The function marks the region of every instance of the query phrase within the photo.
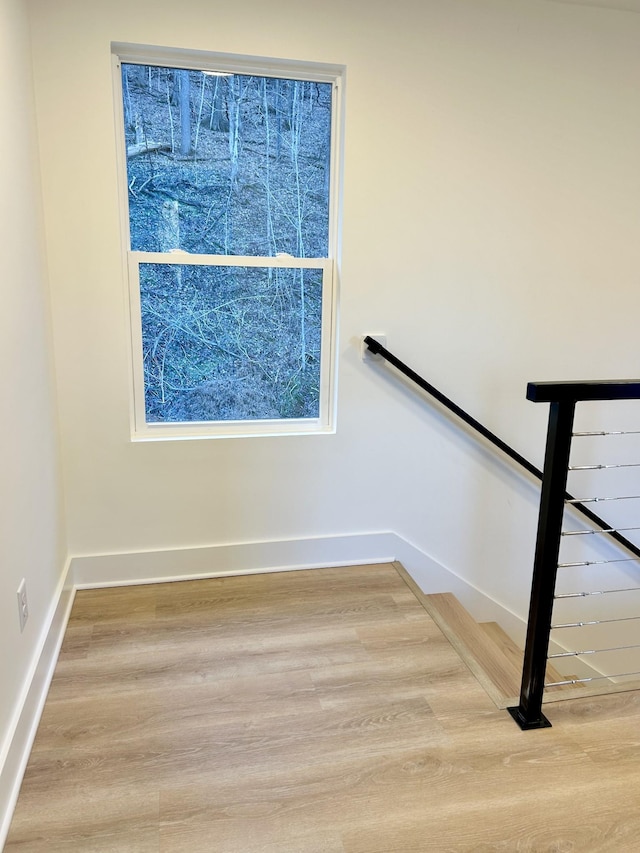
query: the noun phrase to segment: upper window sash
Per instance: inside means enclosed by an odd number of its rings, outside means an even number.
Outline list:
[[[326,63],[313,63],[215,53],[121,43],[112,43],[114,77],[119,94],[116,99],[119,107],[120,125],[124,129],[124,117],[122,111],[122,64],[145,66],[149,65],[169,68],[209,72],[218,75],[235,74],[243,76],[255,76],[294,81],[302,81],[330,84],[332,89],[330,132],[329,173],[329,211],[327,235],[327,251],[322,257],[335,258],[338,252],[339,236],[339,209],[340,175],[339,163],[342,134],[342,88],[345,70],[343,66]],[[123,236],[128,248],[132,249],[128,201],[125,195],[123,206],[126,231]],[[122,129],[119,135],[122,140],[119,147],[121,168],[126,173],[127,153]]]

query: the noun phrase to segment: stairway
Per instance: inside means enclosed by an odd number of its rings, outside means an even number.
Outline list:
[[[520,691],[523,652],[496,622],[477,623],[453,593],[424,594],[402,567],[396,565],[405,581],[492,700],[498,708],[503,709],[517,704]],[[582,685],[564,685],[547,691],[545,702],[555,701],[589,695]],[[549,664],[546,677],[548,683],[566,680],[572,676],[562,675]]]
[[[496,623],[477,623],[455,596],[449,592],[424,596],[423,605],[498,708],[504,708],[517,703],[520,687],[522,654]],[[499,642],[494,641],[498,636],[501,631]]]

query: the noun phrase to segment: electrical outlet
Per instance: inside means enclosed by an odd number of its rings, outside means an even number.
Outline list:
[[[17,592],[20,627],[21,632],[23,631],[29,614],[28,607],[26,584],[26,580],[22,579]]]
[[[371,332],[361,337],[361,356],[362,360],[371,359],[381,359],[379,355],[373,353],[364,342],[365,337],[371,337],[375,339],[386,349],[387,347],[387,338],[386,334]]]

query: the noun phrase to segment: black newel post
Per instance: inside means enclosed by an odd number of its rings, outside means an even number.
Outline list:
[[[565,498],[575,405],[575,400],[566,400],[561,402],[551,402],[546,447],[528,623],[519,706],[507,709],[522,729],[550,727],[550,723],[542,713],[542,703],[558,561],[560,546]]]

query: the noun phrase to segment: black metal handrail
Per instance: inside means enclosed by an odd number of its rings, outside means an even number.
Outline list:
[[[372,337],[366,335],[364,342],[372,353],[381,356],[415,384],[428,393],[465,423],[526,470],[538,479],[542,480],[542,472],[505,442],[442,393],[399,359]]]
[[[543,472],[509,445],[408,366],[371,336],[366,336],[363,341],[373,354],[379,355],[419,387],[425,391],[490,443],[540,481],[543,481]],[[584,387],[583,392],[588,395],[596,394],[598,387],[623,387],[630,396],[606,397],[586,396],[579,399],[585,400],[606,399],[633,399],[632,386],[639,383],[627,382],[586,382],[582,383],[528,383],[527,398],[535,402],[544,402],[543,397],[546,389],[554,388],[554,393],[563,394],[571,394],[570,387],[579,384]],[[640,548],[614,529],[603,519],[569,493],[565,491],[564,498],[572,503],[573,507],[608,534],[614,540],[640,559]],[[530,392],[536,396],[529,396]]]

